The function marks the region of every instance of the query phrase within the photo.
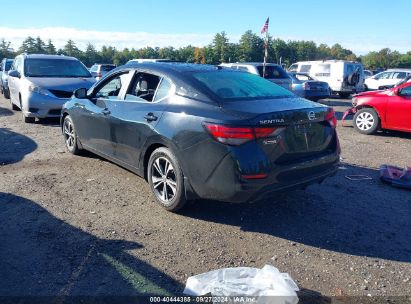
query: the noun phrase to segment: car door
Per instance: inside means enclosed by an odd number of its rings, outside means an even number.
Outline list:
[[[9,84],[10,97],[12,102],[13,103],[20,106],[19,104],[18,97],[18,90],[20,79],[21,78],[15,77],[10,77],[8,78]],[[17,71],[21,74],[22,59],[20,56],[18,59],[17,57],[13,63],[13,65],[12,70],[16,70]]]
[[[128,86],[132,71],[128,70],[116,73],[111,76],[93,90],[90,100],[86,100],[75,104],[77,116],[75,123],[81,143],[87,148],[95,151],[109,157],[114,157],[114,150],[116,140],[110,121],[110,110],[117,101],[122,99],[124,92]]]
[[[398,95],[389,96],[388,101],[386,114],[387,128],[400,130],[407,131],[411,131],[411,83],[408,83],[400,89]]]
[[[134,169],[138,169],[140,156],[143,147],[147,139],[156,132],[154,130],[159,121],[167,104],[167,98],[174,91],[174,86],[168,78],[148,72],[136,72],[128,90],[123,100],[114,101],[108,108],[110,111],[110,127],[115,138],[115,148],[114,157]],[[146,79],[147,83],[146,90],[141,90],[141,86],[142,79]]]

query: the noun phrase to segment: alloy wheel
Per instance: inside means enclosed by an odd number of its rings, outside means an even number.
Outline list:
[[[177,180],[174,168],[171,162],[167,158],[163,157],[159,157],[152,163],[151,172],[151,180],[153,187],[155,195],[165,204],[171,204],[171,203],[177,192]]]
[[[368,112],[364,112],[359,114],[355,122],[358,128],[363,131],[367,131],[371,129],[374,125],[375,124],[375,120],[372,114]]]
[[[63,127],[64,136],[67,147],[69,150],[73,150],[75,146],[75,134],[74,129],[72,123],[69,119],[65,119]]]

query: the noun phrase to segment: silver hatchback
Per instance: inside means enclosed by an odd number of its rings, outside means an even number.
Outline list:
[[[35,121],[35,118],[60,117],[62,105],[72,96],[74,90],[81,88],[90,88],[95,82],[95,80],[85,66],[76,58],[57,55],[31,55],[23,54],[16,57],[13,63],[13,67],[9,72],[9,80],[10,102],[14,110],[20,108],[22,112],[24,122],[31,123]]]

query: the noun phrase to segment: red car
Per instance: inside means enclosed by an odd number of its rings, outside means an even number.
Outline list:
[[[353,123],[355,129],[359,132],[365,134],[372,134],[381,129],[388,129],[409,132],[411,132],[411,82],[407,82],[390,89],[382,91],[374,91],[364,92],[353,96],[352,102],[354,107],[349,109],[344,113],[342,120],[344,120],[346,116],[354,114]]]

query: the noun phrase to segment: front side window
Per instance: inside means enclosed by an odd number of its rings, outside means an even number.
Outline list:
[[[291,72],[297,72],[298,66],[298,64],[292,64],[289,68],[288,70]]]
[[[392,73],[390,72],[383,72],[383,73],[376,75],[375,78],[377,80],[386,79],[390,78],[390,77]]]
[[[152,102],[158,86],[162,77],[148,73],[138,73],[134,78],[132,83],[126,95],[126,100],[131,101],[145,101]]]
[[[96,92],[95,96],[96,98],[109,99],[119,99],[120,92],[123,86],[127,84],[128,75],[129,71],[125,73],[116,75],[109,80]]]
[[[25,75],[28,77],[65,77],[69,78],[84,77],[91,77],[90,73],[81,62],[76,60],[58,59],[47,59],[29,58],[25,60]]]
[[[402,90],[401,88],[401,92],[400,94],[401,96],[405,96],[410,97],[411,95],[411,85],[406,87],[405,86]]]
[[[5,71],[9,71],[11,69],[13,61],[11,60],[7,60],[5,63]]]
[[[269,81],[251,73],[247,73],[224,70],[217,71],[197,72],[192,74],[193,77],[209,90],[220,98],[227,101],[243,100],[262,99],[288,97],[293,97],[294,95],[289,91]]]

